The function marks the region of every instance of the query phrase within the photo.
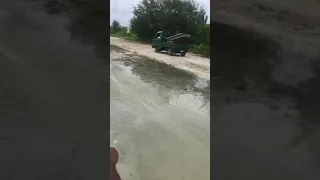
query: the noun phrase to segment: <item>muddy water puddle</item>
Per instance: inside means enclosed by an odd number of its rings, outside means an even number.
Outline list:
[[[111,118],[111,145],[116,147],[119,151],[121,157],[118,167],[123,179],[162,179],[166,180],[189,179],[210,179],[210,145],[209,86],[206,80],[197,79],[195,76],[162,63],[157,62],[144,57],[125,55],[120,58],[111,52],[110,73],[110,94],[111,102],[110,106]]]

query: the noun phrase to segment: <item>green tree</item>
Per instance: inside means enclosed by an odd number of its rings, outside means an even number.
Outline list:
[[[208,18],[204,9],[204,8],[197,3],[193,0],[142,0],[141,3],[134,7],[133,13],[134,15],[130,22],[132,31],[138,35],[142,39],[146,40],[150,40],[158,30],[165,30],[174,32],[178,31],[188,33],[192,35],[196,35],[198,26],[206,24]]]
[[[197,44],[211,45],[210,44],[210,24],[203,24],[205,25],[200,25],[197,27],[196,34],[194,38]]]
[[[114,33],[119,32],[119,31],[121,28],[121,26],[119,22],[115,20],[113,20],[112,25],[112,32]]]

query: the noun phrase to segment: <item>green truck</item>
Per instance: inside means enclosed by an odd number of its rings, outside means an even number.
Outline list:
[[[190,40],[191,35],[183,33],[179,33],[174,35],[170,35],[170,33],[165,31],[158,31],[154,37],[152,41],[152,48],[156,49],[155,50],[155,52],[166,51],[171,56],[177,53],[180,53],[182,57],[183,56],[187,53],[191,44],[191,38]]]

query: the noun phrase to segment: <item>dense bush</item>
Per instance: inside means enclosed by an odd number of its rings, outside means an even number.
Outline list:
[[[201,44],[199,45],[192,45],[190,48],[190,52],[193,52],[194,53],[203,55],[205,57],[210,57],[210,45]]]
[[[197,29],[197,31],[194,37],[195,43],[195,45],[191,46],[190,51],[195,53],[200,54],[206,57],[210,57],[210,24],[207,24],[203,25],[199,25]]]
[[[204,25],[199,25],[197,28],[196,34],[194,35],[194,39],[197,45],[198,44],[210,45],[210,24],[206,24]]]
[[[132,33],[128,33],[122,29],[122,30],[116,33],[112,33],[111,36],[114,36],[123,38],[128,40],[137,41],[141,41],[141,40],[138,36],[137,34],[130,32]]]

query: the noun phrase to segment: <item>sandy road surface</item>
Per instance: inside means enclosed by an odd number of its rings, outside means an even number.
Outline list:
[[[136,53],[147,57],[173,66],[177,68],[185,70],[193,73],[201,77],[208,79],[210,78],[210,59],[208,58],[201,57],[191,53],[187,53],[185,57],[177,56],[170,56],[165,53],[156,53],[152,47],[151,49],[151,45],[147,45],[128,41],[115,37],[110,37],[110,44],[118,46],[124,49],[133,53]]]

